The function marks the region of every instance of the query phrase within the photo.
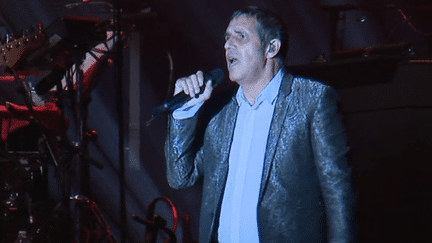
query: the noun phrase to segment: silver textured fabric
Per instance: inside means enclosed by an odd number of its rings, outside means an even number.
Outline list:
[[[355,195],[351,182],[351,172],[347,159],[348,148],[346,136],[337,105],[338,99],[336,91],[330,87],[319,82],[287,74],[284,79],[277,100],[268,138],[258,204],[258,223],[261,242],[353,242],[355,229],[354,221],[355,205]],[[188,119],[180,120],[169,118],[168,133],[165,148],[167,163],[167,176],[170,186],[174,188],[182,188],[194,185],[202,177],[204,178],[200,225],[200,242],[217,242],[217,232],[220,207],[228,170],[228,159],[238,108],[235,99],[231,99],[226,105],[207,114],[212,114],[211,118],[205,126],[203,138],[201,140],[197,128],[202,126],[198,115]]]

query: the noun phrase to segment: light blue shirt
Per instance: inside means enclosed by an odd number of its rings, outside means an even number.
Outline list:
[[[221,210],[218,233],[219,241],[223,243],[258,243],[259,241],[257,210],[258,200],[262,176],[265,153],[268,135],[273,114],[277,95],[284,75],[282,68],[256,98],[256,102],[252,105],[248,102],[244,95],[242,87],[239,88],[236,97],[239,105],[239,109],[229,159],[229,171],[224,195],[222,203]]]
[[[269,129],[273,115],[276,99],[285,71],[281,69],[261,92],[257,97],[255,102],[252,106],[245,97],[241,85],[237,93],[236,97],[239,107],[232,145],[229,158],[229,171],[223,199],[221,209],[218,233],[219,241],[223,243],[258,243],[259,239],[257,215],[257,209],[259,193],[262,176],[264,159]],[[173,113],[174,119],[184,119],[193,116],[198,111],[202,103],[191,106],[185,105],[177,109]]]

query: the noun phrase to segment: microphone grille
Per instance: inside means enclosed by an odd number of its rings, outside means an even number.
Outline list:
[[[212,86],[215,87],[219,85],[223,82],[224,78],[224,73],[222,69],[218,68],[213,70],[209,73],[207,81],[209,79],[213,80],[212,81]]]

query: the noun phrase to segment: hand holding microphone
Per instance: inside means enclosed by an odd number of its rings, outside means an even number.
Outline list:
[[[213,90],[212,83],[212,79],[205,80],[203,71],[197,71],[197,73],[183,78],[178,79],[175,84],[174,96],[182,92],[191,97],[191,99],[185,104],[192,105],[209,99]],[[206,82],[204,87],[204,82]]]
[[[152,115],[153,118],[157,116],[166,112],[171,111],[177,108],[186,103],[189,105],[191,105],[208,100],[210,98],[213,88],[219,85],[224,79],[224,72],[220,69],[216,69],[205,75],[202,71],[198,71],[198,72],[187,77],[181,78],[176,81],[175,86],[174,97],[164,103],[153,110]]]

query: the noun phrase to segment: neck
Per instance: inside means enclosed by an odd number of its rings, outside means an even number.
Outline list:
[[[246,83],[248,84],[242,84],[243,91],[246,98],[251,104],[255,104],[257,96],[261,93],[261,92],[268,84],[271,80],[277,73],[280,69],[282,65],[272,65],[271,67],[267,68],[265,68],[263,73],[255,79],[255,81]]]

